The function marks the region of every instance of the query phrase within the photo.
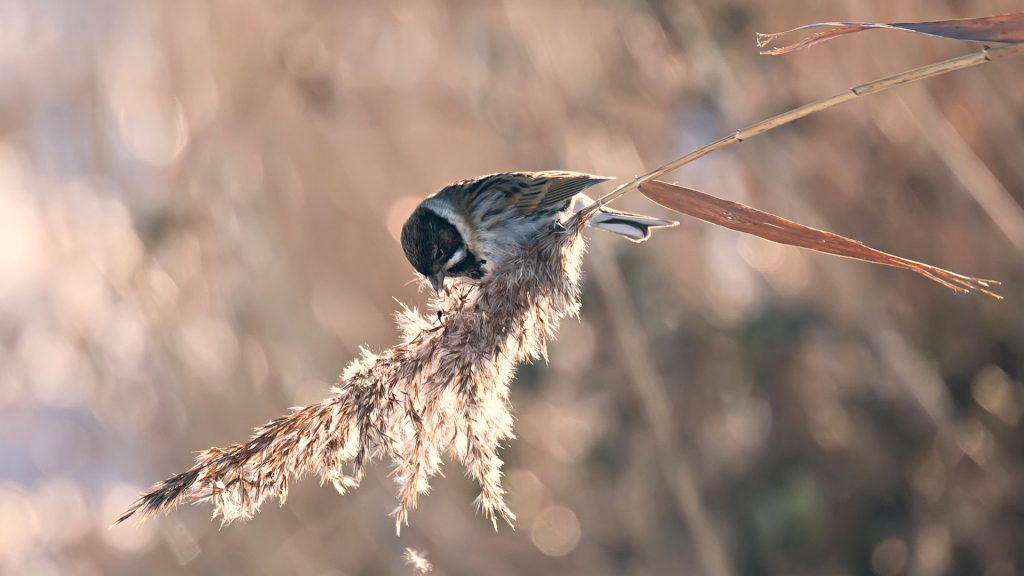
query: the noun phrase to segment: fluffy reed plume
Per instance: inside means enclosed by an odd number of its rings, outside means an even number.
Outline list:
[[[412,548],[404,548],[403,556],[406,565],[411,566],[417,575],[418,576],[422,576],[428,573],[432,570],[432,566],[426,556],[421,552]]]
[[[429,478],[438,472],[443,454],[458,459],[481,488],[476,504],[495,526],[497,516],[512,524],[514,516],[504,501],[499,445],[512,437],[512,422],[507,391],[517,363],[546,356],[546,340],[554,336],[561,318],[578,313],[580,270],[585,246],[578,218],[565,226],[552,229],[508,259],[489,280],[476,287],[458,284],[429,304],[438,314],[427,316],[405,307],[396,314],[403,341],[378,355],[367,350],[347,367],[330,396],[257,428],[249,442],[200,452],[192,469],[156,484],[117,520],[122,522],[137,512],[147,515],[171,509],[182,503],[209,501],[224,523],[253,516],[266,500],[277,497],[283,504],[292,478],[315,473],[343,494],[359,485],[367,463],[378,458],[390,458],[399,487],[399,504],[395,512],[397,529],[405,522],[419,495],[427,491]]]

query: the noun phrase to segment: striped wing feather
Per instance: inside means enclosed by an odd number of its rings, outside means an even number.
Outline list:
[[[532,173],[530,183],[525,186],[512,198],[512,202],[515,207],[526,214],[532,214],[541,210],[554,207],[561,208],[563,204],[587,188],[612,178],[574,172],[560,172],[553,171]]]

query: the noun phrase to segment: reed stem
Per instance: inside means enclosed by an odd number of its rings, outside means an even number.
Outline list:
[[[1011,44],[997,47],[985,47],[980,51],[916,68],[855,86],[836,94],[801,106],[752,124],[622,184],[587,207],[580,210],[574,217],[584,219],[600,208],[610,203],[643,184],[718,150],[816,113],[860,97],[881,92],[898,86],[986,63],[991,61],[1024,54],[1024,44]]]

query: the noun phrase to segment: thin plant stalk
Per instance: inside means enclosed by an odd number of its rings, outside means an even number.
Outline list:
[[[575,218],[586,219],[597,210],[644,184],[718,150],[795,121],[815,113],[820,112],[863,96],[877,93],[906,84],[1001,59],[1024,54],[1024,43],[996,47],[985,47],[980,51],[916,68],[855,86],[833,95],[801,106],[750,125],[639,176],[619,186],[576,214]]]

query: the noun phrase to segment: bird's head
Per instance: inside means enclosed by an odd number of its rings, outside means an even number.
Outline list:
[[[440,292],[446,278],[466,277],[478,279],[483,277],[482,261],[471,251],[460,227],[458,219],[451,211],[425,202],[417,208],[404,224],[401,235],[402,247],[407,258],[417,272],[423,275],[430,283],[434,290]]]

